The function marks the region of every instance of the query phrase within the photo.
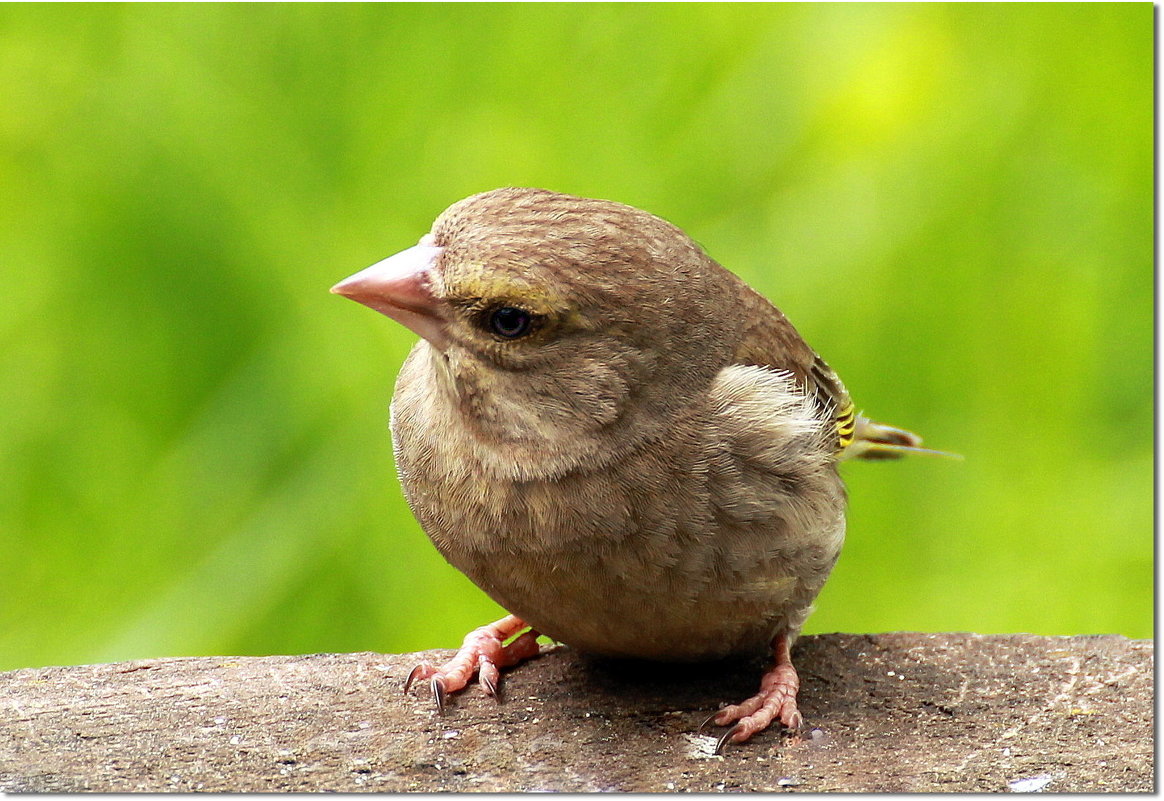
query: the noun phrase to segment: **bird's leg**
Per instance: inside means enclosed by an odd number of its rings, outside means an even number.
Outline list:
[[[768,727],[774,719],[788,729],[799,729],[804,722],[797,707],[796,698],[799,687],[799,679],[790,656],[791,638],[788,632],[783,632],[773,640],[775,663],[762,677],[760,692],[740,704],[727,706],[710,718],[716,725],[723,726],[735,723],[720,739],[716,748],[716,753],[720,752],[727,742],[741,743]]]
[[[445,699],[449,693],[457,692],[465,687],[476,672],[481,686],[488,695],[497,697],[500,669],[515,665],[538,654],[537,632],[530,629],[509,643],[504,642],[528,626],[525,622],[512,614],[500,620],[472,631],[466,636],[460,649],[451,659],[439,668],[427,662],[417,665],[406,680],[404,688],[405,693],[415,680],[429,679],[437,711],[443,711]]]

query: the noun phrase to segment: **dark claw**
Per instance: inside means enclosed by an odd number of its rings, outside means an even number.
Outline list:
[[[697,734],[702,734],[703,730],[719,715],[722,710],[718,710],[714,712],[703,721],[697,729]]]
[[[729,738],[733,735],[741,728],[741,724],[737,722],[721,736],[717,742],[714,752],[715,755],[721,755],[724,747],[729,742]]]
[[[447,693],[444,681],[440,676],[434,676],[431,680],[431,687],[438,714],[443,714],[445,707],[445,701]]]
[[[404,684],[403,692],[407,693],[412,684],[422,670],[423,665],[416,665],[410,673]]]

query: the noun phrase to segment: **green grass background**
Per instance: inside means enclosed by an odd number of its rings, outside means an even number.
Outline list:
[[[967,458],[845,466],[852,497],[848,545],[807,631],[955,630],[1151,636],[1153,532],[1152,6],[1145,3],[1064,5],[134,5],[0,6],[0,668],[172,655],[415,649],[451,645],[501,611],[439,557],[408,512],[394,474],[386,418],[392,383],[414,336],[385,318],[327,293],[333,282],[415,241],[449,202],[500,185],[535,185],[639,205],[681,225],[722,262],[774,299],[844,378],[861,408]]]

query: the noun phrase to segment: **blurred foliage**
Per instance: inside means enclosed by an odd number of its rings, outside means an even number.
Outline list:
[[[936,5],[6,5],[0,8],[0,406],[1,668],[186,654],[415,649],[449,645],[500,610],[438,556],[408,512],[394,474],[386,418],[393,379],[414,337],[394,323],[326,292],[334,281],[415,241],[452,200],[500,185],[534,185],[632,203],[674,221],[776,302],[843,376],[861,408],[967,458],[845,466],[852,497],[848,546],[807,630],[935,630],[1152,635],[1153,527],[1153,6],[1144,3]]]

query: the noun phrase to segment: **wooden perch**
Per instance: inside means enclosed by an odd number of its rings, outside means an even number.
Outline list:
[[[505,675],[500,706],[475,687],[453,698],[445,715],[437,717],[426,687],[404,696],[400,685],[418,659],[440,660],[447,652],[159,659],[109,665],[16,670],[0,675],[0,792],[248,791],[669,791],[767,790],[896,792],[1044,790],[1062,792],[1153,790],[1153,643],[1114,636],[1062,637],[895,633],[876,635],[827,635],[802,638],[793,652],[802,678],[801,707],[810,730],[799,742],[772,730],[712,757],[715,729],[702,736],[695,731],[712,710],[753,693],[762,662],[668,667],[592,662],[562,648]]]

